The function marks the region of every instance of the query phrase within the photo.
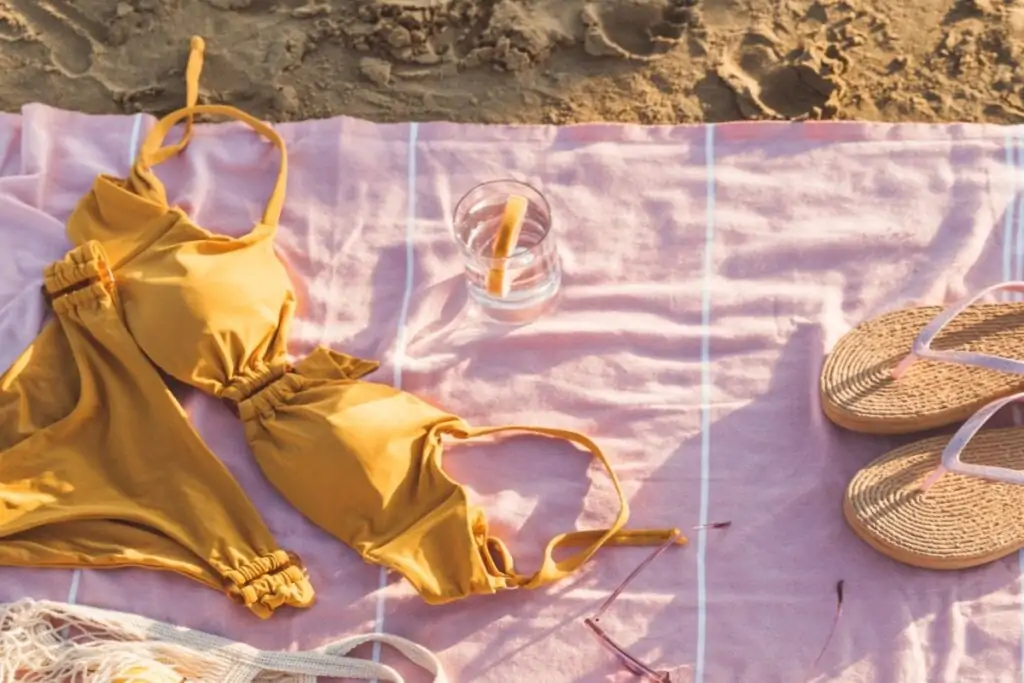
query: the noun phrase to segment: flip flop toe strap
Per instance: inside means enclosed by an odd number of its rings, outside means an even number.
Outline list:
[[[921,485],[921,490],[927,490],[947,473],[955,473],[1005,483],[1024,485],[1024,471],[1004,467],[962,462],[962,455],[967,446],[981,428],[998,412],[1007,405],[1024,400],[1024,391],[993,401],[978,411],[961,426],[944,448],[939,466],[926,476]]]
[[[931,345],[947,324],[985,296],[996,291],[1015,291],[1024,292],[1024,281],[1007,281],[989,287],[945,309],[922,329],[913,343],[911,352],[892,370],[892,379],[899,379],[915,361],[922,359],[977,366],[1001,372],[1016,374],[1024,374],[1024,361],[970,351],[944,350],[933,349]]]

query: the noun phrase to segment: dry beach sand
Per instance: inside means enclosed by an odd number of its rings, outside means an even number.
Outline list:
[[[780,118],[1019,122],[1024,119],[1022,51],[1024,0],[0,0],[0,107],[10,111],[32,101],[94,113],[167,112],[183,103],[182,73],[191,34],[207,37],[208,53],[203,83],[203,101],[235,104],[270,120],[291,120],[345,114],[379,121],[444,119],[460,121],[565,123],[598,120],[662,123]]]

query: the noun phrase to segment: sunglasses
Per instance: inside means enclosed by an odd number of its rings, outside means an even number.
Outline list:
[[[601,645],[616,657],[626,670],[643,680],[655,683],[674,683],[670,671],[655,669],[631,654],[611,638],[599,624],[600,618],[609,608],[630,583],[650,564],[670,547],[678,543],[683,534],[677,534],[660,546],[626,577],[623,581],[599,607],[593,615],[583,620],[583,624],[598,640]],[[825,653],[836,631],[842,611],[844,581],[840,580],[836,585],[837,604],[831,627],[824,644],[809,670],[805,680],[810,681],[814,671]],[[703,528],[721,529],[730,526],[731,522],[718,522],[707,525]]]

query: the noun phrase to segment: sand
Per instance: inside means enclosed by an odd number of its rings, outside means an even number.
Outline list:
[[[12,111],[31,101],[93,113],[168,112],[184,102],[183,70],[191,34],[204,35],[209,46],[201,100],[238,105],[268,120],[293,120],[345,114],[379,121],[438,119],[483,122],[565,123],[600,120],[649,123],[671,123],[749,119],[838,119],[1019,122],[1024,119],[1024,69],[1019,60],[1024,29],[1024,0],[47,0],[0,0],[0,108]]]

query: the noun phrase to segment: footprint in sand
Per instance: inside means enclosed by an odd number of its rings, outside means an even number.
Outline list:
[[[833,118],[839,113],[839,99],[845,91],[845,82],[840,78],[848,65],[848,59],[833,45],[812,44],[783,55],[784,48],[781,42],[770,29],[752,29],[746,33],[738,43],[721,55],[716,70],[718,76],[732,90],[741,113],[746,119],[780,119]]]
[[[585,5],[581,13],[581,19],[585,27],[584,46],[587,53],[596,56],[610,56],[639,61],[651,61],[665,54],[679,44],[686,29],[699,16],[695,10],[696,0],[607,0],[600,2],[592,2]]]
[[[30,32],[21,15],[0,3],[0,40],[11,42],[30,38]]]
[[[208,5],[215,9],[227,11],[235,11],[244,10],[251,13],[272,13],[283,9],[305,11],[308,16],[315,16],[330,9],[329,5],[303,0],[202,0]]]
[[[106,43],[107,32],[106,27],[86,16],[74,7],[73,0],[5,0],[14,18],[28,26],[32,34],[50,51],[54,64],[69,76],[78,76],[89,72],[92,66],[95,45]]]
[[[204,0],[205,3],[216,9],[230,11],[244,10],[261,11],[265,11],[271,8],[274,3],[266,0],[261,1],[255,0]]]

